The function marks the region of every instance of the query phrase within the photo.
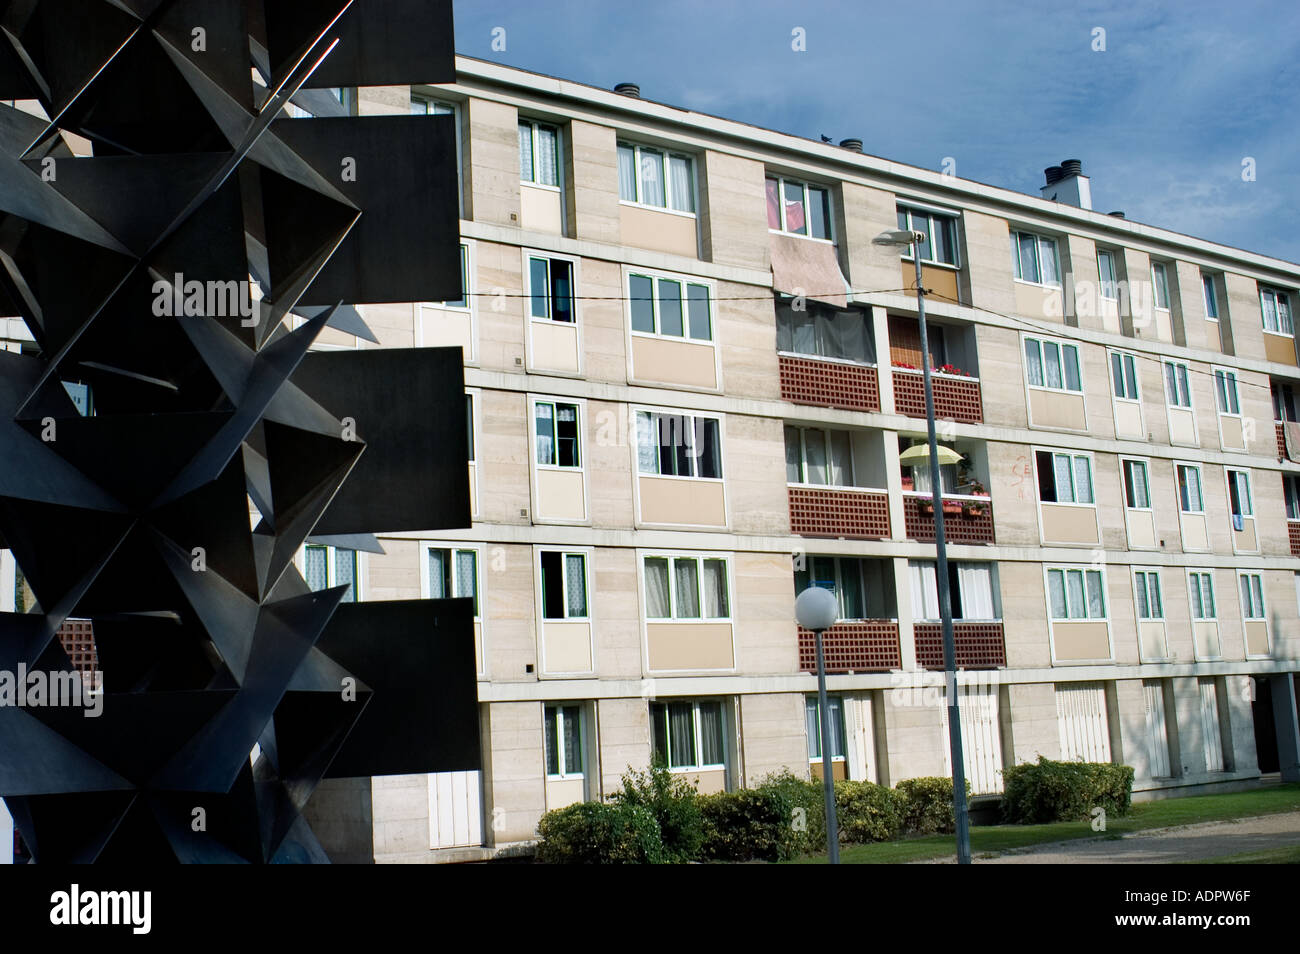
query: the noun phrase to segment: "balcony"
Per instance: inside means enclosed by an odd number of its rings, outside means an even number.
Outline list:
[[[994,524],[990,497],[984,496],[945,494],[943,499],[946,542],[957,544],[994,544]],[[904,490],[903,497],[906,535],[908,539],[923,542],[930,542],[936,540],[930,493]]]
[[[1289,519],[1287,523],[1290,551],[1291,555],[1296,556],[1300,556],[1300,520],[1291,520]]]
[[[958,669],[983,669],[1005,667],[1006,660],[1003,624],[999,621],[967,622],[954,620],[955,664]],[[914,625],[914,631],[917,665],[928,670],[944,670],[941,623],[919,622]]]
[[[982,399],[979,379],[971,376],[932,372],[932,390],[936,417],[962,423],[982,423]],[[925,406],[923,372],[917,369],[894,366],[892,370],[895,411],[899,414],[915,418],[926,418]]]
[[[863,539],[886,539],[890,537],[890,527],[888,495],[884,490],[829,488],[817,488],[791,485],[788,490],[791,532],[800,536]]]
[[[875,366],[843,361],[821,359],[783,354],[778,354],[782,398],[794,403],[850,410],[877,412],[880,408],[878,373]]]
[[[826,673],[884,672],[901,668],[901,656],[897,621],[891,620],[868,620],[839,623],[823,633],[823,643]],[[811,630],[798,626],[799,659],[802,672],[816,673],[815,637]]]

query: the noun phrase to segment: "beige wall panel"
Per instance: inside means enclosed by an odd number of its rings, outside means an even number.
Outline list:
[[[416,540],[381,538],[384,554],[365,553],[361,561],[364,571],[363,598],[368,601],[411,599],[419,599],[421,591],[419,546]]]
[[[360,306],[358,310],[379,341],[381,347],[415,347],[413,318],[414,313],[412,304],[403,303],[387,303]],[[354,347],[357,340],[354,336],[347,335],[353,342]],[[368,341],[365,346],[374,346]]]
[[[1142,661],[1147,662],[1168,658],[1169,652],[1167,644],[1166,629],[1165,623],[1153,620],[1147,620],[1139,622]]]
[[[1290,557],[1290,547],[1282,482],[1280,475],[1276,471],[1255,469],[1251,473],[1251,492],[1254,504],[1255,518],[1255,530],[1258,536],[1258,546],[1263,555]]]
[[[577,239],[613,244],[620,244],[620,208],[618,194],[618,177],[616,135],[612,128],[573,119],[568,128],[568,149],[565,156],[568,182],[574,186],[566,191],[566,200],[569,204],[569,223],[572,232]]]
[[[476,244],[474,257],[477,277],[472,287],[481,294],[475,306],[479,327],[480,366],[492,370],[519,371],[525,358],[525,333],[524,300],[520,296],[523,286],[521,257],[517,247],[481,241]],[[495,289],[502,289],[507,294],[502,298],[495,297]]]
[[[1030,683],[1026,684],[1012,684],[1007,687],[1012,727],[1011,765],[1036,761],[1040,756],[1057,760],[1060,756],[1060,740],[1057,709],[1053,683]]]
[[[563,469],[538,469],[536,476],[538,497],[535,516],[539,520],[549,520],[581,522],[588,518],[584,490],[584,476],[581,470]]]
[[[1157,458],[1150,461],[1149,469],[1150,492],[1155,518],[1157,545],[1166,552],[1177,553],[1181,548],[1179,515],[1180,511],[1172,461]]]
[[[1053,624],[1053,637],[1057,662],[1066,662],[1109,659],[1110,655],[1106,622],[1057,622]]]
[[[1272,362],[1293,366],[1297,364],[1295,341],[1293,337],[1284,336],[1268,333],[1263,333],[1265,358]]]
[[[1017,281],[1014,283],[1015,305],[1015,315],[1041,321],[1063,324],[1063,293],[1060,287],[1052,286],[1043,286]]]
[[[1218,416],[1220,428],[1222,450],[1245,451],[1245,446],[1243,431],[1243,423],[1241,418],[1229,416]]]
[[[1123,550],[1127,548],[1128,540],[1125,521],[1125,500],[1118,457],[1106,454],[1095,454],[1094,459],[1094,493],[1097,503],[1096,514],[1101,530],[1101,547],[1111,550]]]
[[[1013,546],[1037,546],[1040,540],[1036,509],[1037,491],[1034,475],[1033,455],[1026,445],[989,442],[987,446],[991,480],[990,487],[994,518],[996,538],[999,544]]]
[[[734,555],[732,562],[734,585],[732,612],[736,625],[737,667],[749,675],[788,674],[799,671],[796,632],[793,617],[794,588],[791,558],[788,553],[761,553],[739,552]]]
[[[1187,552],[1202,552],[1209,549],[1209,537],[1206,517],[1201,514],[1181,514],[1181,532],[1183,549]]]
[[[1114,406],[1114,415],[1116,434],[1117,438],[1122,439],[1145,441],[1148,433],[1145,423],[1141,405],[1135,402],[1123,401],[1115,401]]]
[[[526,396],[516,392],[485,390],[481,392],[478,409],[479,446],[476,450],[476,465],[479,471],[480,497],[480,513],[485,521],[528,525],[532,506],[529,482],[530,464],[528,444]]]
[[[998,566],[1008,669],[1045,667],[1051,664],[1046,603],[1042,568],[1039,563],[1003,561]]]
[[[542,671],[549,674],[572,673],[583,673],[592,671],[591,624],[586,622],[561,622],[550,620],[540,621],[544,646],[544,662],[541,666]]]
[[[619,209],[621,225],[621,242],[625,245],[691,258],[698,258],[697,219],[693,216],[637,206],[622,204]]]
[[[716,350],[713,345],[684,339],[680,340],[661,337],[636,336],[632,336],[633,374],[637,381],[710,389],[717,389]]]
[[[764,182],[765,174],[762,162],[707,150],[697,160],[702,224],[703,258],[716,263],[763,269],[769,268]]]
[[[1109,566],[1105,575],[1107,586],[1106,596],[1114,661],[1120,665],[1137,665],[1141,660],[1139,649],[1139,627],[1136,615],[1136,604],[1132,577],[1125,567]],[[1058,640],[1060,631],[1058,623]]]
[[[1172,293],[1176,291],[1182,317],[1183,340],[1188,348],[1218,350],[1220,346],[1216,326],[1213,322],[1206,321],[1205,297],[1200,268],[1192,263],[1180,260],[1174,262],[1174,268],[1166,269]]]
[[[1126,510],[1126,516],[1128,535],[1128,545],[1130,549],[1152,549],[1157,547],[1154,523],[1153,513],[1149,511]]]
[[[839,202],[835,203],[836,231],[842,261],[847,265],[846,278],[855,290],[873,290],[906,287],[898,285],[898,250],[871,245],[871,240],[883,230],[897,228],[895,195],[891,192],[846,182],[840,189]],[[766,226],[766,212],[764,208],[761,220]]]
[[[907,778],[944,775],[944,753],[948,742],[944,729],[942,711],[943,698],[941,688],[933,691],[889,691],[885,693],[884,715],[888,742],[889,778],[893,785]]]
[[[576,324],[568,322],[530,321],[532,337],[532,367],[538,371],[579,372],[579,337]]]
[[[804,695],[797,693],[756,693],[739,696],[744,773],[742,783],[748,787],[757,786],[765,776],[787,770],[797,776],[803,776],[808,770],[807,740],[804,725]]]
[[[723,482],[639,475],[638,479],[641,519],[643,524],[675,525],[709,527],[726,527],[726,515]]]
[[[486,640],[487,670],[493,682],[534,682],[536,675],[527,671],[527,667],[539,663],[536,642],[533,555],[532,547],[519,545],[489,545],[484,550],[480,575],[482,590],[480,604],[488,624],[488,635]]]
[[[1220,638],[1220,631],[1217,622],[1209,621],[1196,621],[1193,626],[1195,654],[1197,660],[1214,659],[1224,655],[1223,649]],[[1216,601],[1221,595],[1216,584]]]
[[[726,423],[726,458],[724,464],[733,528],[736,532],[769,535],[789,534],[789,507],[784,468],[784,441],[783,422],[777,419],[730,415]]]
[[[575,779],[548,779],[545,784],[546,800],[546,811],[552,811],[585,800],[585,779],[577,778]]]
[[[468,102],[468,133],[464,166],[470,194],[471,207],[465,212],[476,221],[518,227],[520,208],[518,116],[516,107],[484,99],[470,98]]]
[[[1028,393],[1033,426],[1057,428],[1084,431],[1088,429],[1084,397],[1078,394],[1032,389]]]
[[[649,704],[644,698],[630,699],[601,699],[596,702],[599,726],[602,794],[606,795],[621,788],[621,776],[630,769],[641,771],[649,767],[651,739],[649,724]]]
[[[1225,272],[1223,276],[1228,308],[1227,318],[1231,326],[1234,353],[1240,357],[1261,360],[1266,359],[1261,307],[1257,282],[1253,279],[1233,272]]]
[[[1011,245],[1010,232],[1006,220],[965,209],[962,214],[962,227],[966,268],[973,293],[971,305],[1006,314],[1016,313],[1017,309],[1010,254]],[[896,228],[896,218],[881,228]],[[988,376],[982,367],[982,376]],[[981,349],[981,361],[984,353]]]
[[[1266,613],[1271,621],[1275,614],[1281,622],[1280,628],[1270,630],[1271,653],[1275,658],[1292,659],[1300,658],[1300,628],[1295,623],[1297,612],[1297,593],[1296,578],[1292,570],[1266,571],[1263,576]]]
[[[1259,543],[1256,531],[1256,521],[1254,517],[1244,517],[1243,522],[1243,529],[1239,531],[1232,528],[1233,546],[1235,553],[1257,553],[1259,549]]]
[[[1199,438],[1196,423],[1196,418],[1194,410],[1169,407],[1167,411],[1167,423],[1170,444],[1195,447],[1199,445]]]
[[[587,464],[589,504],[593,526],[625,528],[633,525],[633,477],[629,446],[630,430],[628,405],[589,401],[587,405],[586,440],[584,448]]]
[[[642,655],[641,609],[635,551],[629,548],[599,548],[594,551],[591,573],[592,587],[591,600],[595,618],[598,622],[595,628],[596,655],[599,675],[607,679],[640,679],[643,670]]]
[[[646,628],[648,670],[654,672],[725,670],[735,667],[732,623],[663,623],[649,622]]]
[[[1084,545],[1095,545],[1099,544],[1097,521],[1097,511],[1093,508],[1064,504],[1042,503],[1041,508],[1043,527],[1042,537],[1045,542]]]
[[[1018,334],[1014,330],[977,325],[975,329],[981,380],[981,387],[985,421],[992,425],[1023,428],[1028,425],[1023,351]]]
[[[469,312],[444,309],[436,306],[418,305],[418,309],[422,346],[427,347],[461,347],[467,363],[474,360],[474,323]]]
[[[594,296],[594,300],[579,301],[579,317],[584,355],[584,370],[587,380],[624,384],[627,380],[626,321],[623,302],[619,300],[627,295],[619,263],[584,259],[580,266],[581,296]]]
[[[527,230],[558,234],[563,234],[563,196],[559,190],[539,187],[530,183],[521,183],[521,227]]]
[[[483,755],[490,763],[488,774],[491,784],[486,787],[484,834],[496,845],[536,839],[536,824],[546,809],[546,795],[542,704],[536,701],[495,703],[490,704],[490,749]]]
[[[729,396],[775,400],[780,398],[780,380],[773,304],[764,297],[769,291],[764,287],[719,281],[716,294],[720,301],[715,303],[715,340],[721,349],[722,369],[721,385]]]
[[[1265,655],[1269,653],[1269,642],[1268,623],[1263,620],[1248,620],[1244,622],[1245,640],[1245,651],[1248,656],[1254,656]]]

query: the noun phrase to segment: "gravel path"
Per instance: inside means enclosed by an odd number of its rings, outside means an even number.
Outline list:
[[[1102,838],[1048,844],[1006,852],[996,857],[972,859],[979,864],[1132,864],[1198,861],[1248,852],[1300,844],[1300,812],[1290,812],[1232,821],[1214,822],[1134,833],[1113,839]]]

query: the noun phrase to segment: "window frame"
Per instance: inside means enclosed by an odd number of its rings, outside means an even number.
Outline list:
[[[1050,623],[1093,622],[1110,622],[1109,610],[1110,602],[1107,592],[1105,565],[1098,566],[1086,564],[1043,564],[1048,619]],[[1069,578],[1070,573],[1079,573],[1083,591],[1084,615],[1080,616],[1071,615],[1071,604]],[[1064,618],[1053,615],[1051,580],[1053,573],[1060,573],[1062,577],[1062,584],[1067,614]],[[1088,586],[1089,574],[1098,574],[1099,592],[1103,606],[1102,616],[1090,616],[1088,604],[1089,598]]]
[[[1188,591],[1189,609],[1193,625],[1199,622],[1212,622],[1217,624],[1220,620],[1217,614],[1218,606],[1218,600],[1215,591],[1214,570],[1207,568],[1187,568],[1186,577]],[[1211,616],[1198,615],[1197,605],[1199,604],[1203,613],[1205,603],[1202,579],[1209,581],[1209,592],[1211,607]],[[1206,657],[1216,659],[1221,658],[1221,653],[1213,657]],[[1192,597],[1195,588],[1196,597]],[[1222,646],[1220,641],[1220,651]]]
[[[541,626],[547,623],[585,623],[595,625],[592,586],[594,547],[562,547],[538,544],[534,549],[534,556],[536,595],[536,619]],[[543,555],[549,553],[560,553],[561,587],[563,595],[563,616],[549,617],[545,615],[545,596]],[[568,560],[571,556],[583,558],[583,591],[586,614],[581,616],[571,615],[568,601],[570,573]],[[545,644],[539,645],[543,673],[552,674],[545,664]],[[595,670],[595,657],[593,648],[591,672]]]
[[[558,773],[551,773],[546,762],[546,741],[544,736],[543,745],[544,773],[547,781],[578,780],[586,780],[587,744],[587,705],[581,702],[547,701],[543,703],[543,733],[547,733],[548,716],[546,710],[553,708],[556,712],[556,725],[557,735],[554,740]],[[577,750],[583,762],[582,771],[574,772],[566,771],[565,749],[563,744],[565,715],[565,709],[577,709],[578,743]]]
[[[1051,504],[1098,509],[1097,496],[1095,456],[1091,451],[1062,450],[1057,448],[1034,446],[1031,451],[1033,455],[1036,499],[1040,507],[1044,504]],[[1066,500],[1043,500],[1041,496],[1041,486],[1038,463],[1040,453],[1051,454],[1053,469],[1052,473],[1054,488],[1056,484],[1056,458],[1061,457],[1070,458],[1071,492],[1072,498],[1077,498],[1077,459],[1087,459],[1092,502],[1080,502],[1076,499]]]
[[[1178,503],[1180,516],[1206,516],[1205,501],[1204,466],[1201,462],[1175,460],[1173,464],[1174,474],[1174,490]],[[1182,490],[1183,482],[1181,478],[1183,469],[1188,469],[1196,472],[1199,510],[1189,510],[1184,508]]]
[[[783,174],[767,172],[765,176],[764,191],[764,203],[767,198],[767,182],[776,181],[778,190],[778,206],[779,228],[773,229],[769,220],[768,225],[769,233],[788,235],[832,245],[836,243],[834,189],[829,185],[825,185],[799,178],[788,177]],[[786,203],[786,184],[801,187],[801,200],[804,211],[806,232],[802,233],[790,231],[787,226]],[[814,191],[823,192],[826,196],[826,237],[819,237],[812,234],[810,214],[810,193]]]
[[[805,555],[804,559],[810,562],[814,559],[828,559],[833,561],[834,571],[834,588],[830,590],[837,599],[839,618],[837,622],[865,622],[879,619],[879,617],[861,616],[850,616],[846,611],[846,588],[843,583],[845,576],[843,563],[850,560],[855,562],[855,566],[858,576],[858,591],[863,611],[867,610],[868,605],[866,576],[863,571],[863,561],[872,558],[848,554],[833,554],[818,553]],[[820,582],[813,579],[811,566],[804,571],[794,570],[796,580],[799,573],[805,571],[808,575],[808,586],[816,586]]]
[[[1039,287],[1059,289],[1063,287],[1060,265],[1060,243],[1057,237],[1011,227],[1010,232],[1013,266],[1014,281]],[[1034,238],[1036,280],[1023,277],[1023,262],[1021,256],[1021,236]],[[1056,280],[1052,282],[1042,281],[1043,272],[1042,263],[1042,246],[1044,242],[1052,242]]]
[[[718,313],[715,281],[682,274],[625,265],[623,269],[623,288],[626,294],[625,318],[629,336],[649,338],[710,346],[717,350]],[[660,287],[661,282],[677,283],[681,290],[682,318],[683,334],[676,335],[662,331]],[[647,331],[635,328],[632,308],[633,304],[632,283],[633,278],[648,279],[652,285],[651,305],[654,331]],[[707,293],[707,302],[709,310],[709,338],[694,338],[690,333],[690,290],[692,286],[703,288]]]
[[[450,304],[446,302],[426,301],[415,304],[415,347],[426,347],[421,310],[426,309],[465,317],[469,320],[471,352],[464,354],[465,366],[478,366],[480,358],[480,340],[479,311],[475,286],[475,273],[477,253],[476,240],[462,236],[459,241],[462,258],[463,304]]]
[[[696,154],[683,150],[646,143],[616,138],[616,159],[615,174],[618,179],[618,149],[631,148],[633,152],[634,179],[636,199],[627,199],[622,196],[621,182],[618,183],[619,203],[690,218],[698,219],[700,205],[698,164]],[[664,176],[663,181],[665,202],[663,206],[644,201],[642,194],[643,188],[641,173],[641,156],[643,149],[657,153],[662,157]],[[672,158],[684,158],[690,162],[692,211],[685,211],[672,208]]]
[[[724,483],[727,470],[725,449],[726,439],[725,424],[726,414],[722,412],[713,412],[635,405],[631,405],[628,410],[632,418],[634,439],[631,443],[633,455],[633,472],[636,477],[649,477],[716,482]],[[683,417],[693,420],[715,420],[718,425],[718,477],[700,476],[694,473],[687,475],[661,473],[658,469],[652,473],[640,470],[640,418],[642,414],[649,415],[652,425],[656,417]],[[696,425],[690,427],[691,445],[695,442]],[[656,468],[662,468],[661,457],[656,454]],[[694,453],[687,455],[694,461],[701,454]]]
[[[777,354],[862,368],[877,368],[879,360],[878,346],[872,321],[869,313],[858,316],[864,321],[864,340],[869,341],[872,360],[862,360],[794,350],[795,329],[791,328],[791,349],[782,349],[781,344],[781,326],[787,315],[794,316],[793,298],[779,294],[775,300],[776,310]],[[805,302],[805,307],[799,314],[812,314],[816,310],[824,310],[838,313],[860,311],[860,308],[852,304],[842,310],[819,303]],[[969,377],[962,380],[978,381],[979,377]],[[815,345],[817,336],[815,330],[813,334]],[[932,374],[942,374],[936,371],[932,368]]]
[[[1135,618],[1139,625],[1144,622],[1152,622],[1167,623],[1165,603],[1165,597],[1159,566],[1135,566],[1132,570]],[[1152,604],[1152,592],[1151,583],[1154,579],[1155,598],[1159,605],[1159,615],[1143,615],[1141,608],[1142,604],[1138,598],[1139,590],[1145,595],[1148,614]],[[1167,654],[1160,658],[1167,658]]]
[[[1030,334],[1021,334],[1021,358],[1023,362],[1027,389],[1085,396],[1085,379],[1083,362],[1079,343],[1060,338]],[[1047,345],[1057,348],[1057,361],[1060,372],[1061,387],[1053,386],[1047,383]],[[1078,378],[1079,386],[1077,390],[1069,387],[1067,383],[1067,366],[1065,355],[1067,348],[1072,349],[1074,354],[1074,363]],[[1033,383],[1028,351],[1031,342],[1038,352],[1041,384]]]
[[[1162,388],[1164,392],[1166,406],[1168,409],[1189,411],[1195,414],[1195,405],[1192,384],[1192,373],[1188,362],[1174,359],[1161,358]],[[1187,401],[1186,405],[1171,402],[1169,388],[1169,367],[1174,369],[1176,389],[1179,384],[1185,383]],[[1181,367],[1185,380],[1179,381],[1178,371]],[[1175,394],[1175,399],[1181,395]]]
[[[530,394],[528,400],[530,427],[530,456],[535,468],[541,470],[553,470],[567,472],[585,472],[586,454],[585,439],[586,411],[585,400],[578,398],[555,397],[546,395]],[[575,452],[578,463],[573,465],[567,465],[559,463],[558,411],[561,405],[574,407],[576,419],[577,445]],[[538,460],[537,408],[541,405],[548,405],[552,411],[552,463],[544,463]]]
[[[837,721],[840,732],[839,738],[843,751],[840,755],[831,754],[830,761],[833,769],[834,763],[847,763],[848,743],[846,706],[843,695],[832,693],[827,696],[828,706],[828,720],[831,724],[832,742]],[[808,711],[810,707],[814,710],[817,732],[816,747],[818,751],[815,757],[812,751],[814,739],[810,737],[806,739],[809,756],[809,764],[824,764],[825,760],[822,753],[820,700],[817,694],[807,694],[805,698],[805,731],[807,727]],[[836,713],[836,706],[831,703],[838,703],[838,721]]]
[[[1098,290],[1098,298],[1102,300],[1119,302],[1119,285],[1118,270],[1116,264],[1116,253],[1113,249],[1097,248],[1096,254],[1099,277]],[[1108,279],[1102,275],[1101,262],[1103,255],[1110,263],[1110,272],[1112,277]],[[1111,294],[1106,294],[1108,286]]]
[[[1171,311],[1171,300],[1168,277],[1168,270],[1166,263],[1152,260],[1149,264],[1152,288],[1152,305],[1155,310],[1167,312]],[[1163,304],[1160,303],[1163,296]]]
[[[1241,613],[1243,621],[1260,622],[1268,623],[1267,602],[1264,592],[1263,572],[1255,571],[1240,571],[1238,574],[1239,592],[1244,581],[1254,581],[1247,584],[1250,592],[1250,607],[1246,605],[1245,599],[1242,600]],[[1258,615],[1253,615],[1256,592],[1254,584],[1258,584],[1258,592],[1259,610]]]
[[[1243,520],[1247,518],[1254,519],[1256,515],[1254,511],[1254,496],[1250,468],[1224,466],[1225,487],[1227,494],[1226,500],[1229,516],[1241,516]],[[1232,507],[1233,477],[1237,473],[1245,477],[1245,484],[1246,508],[1235,514]],[[1238,502],[1241,503],[1241,493],[1238,489]]]
[[[1237,369],[1223,366],[1212,365],[1210,370],[1213,379],[1216,413],[1221,417],[1234,417],[1239,419],[1243,417],[1240,398],[1240,383]],[[1230,377],[1232,385],[1231,401],[1236,404],[1236,411],[1226,410],[1222,407],[1223,398],[1226,393],[1226,382]],[[1224,394],[1221,393],[1221,380],[1223,383]]]
[[[669,697],[650,701],[650,746],[652,763],[655,756],[655,732],[654,728],[655,706],[662,706],[665,720],[665,739],[670,741],[672,737],[669,705],[691,703],[693,738],[696,755],[695,764],[672,766],[671,747],[664,753],[666,766],[671,773],[685,773],[722,770],[729,781],[730,771],[729,759],[731,751],[731,716],[729,712],[728,697],[724,696],[685,698]],[[703,735],[700,709],[701,703],[717,703],[720,711],[720,728],[721,736],[719,748],[723,758],[723,763],[703,763],[699,762],[703,752]]]
[[[1261,319],[1264,333],[1295,339],[1294,315],[1290,306],[1291,292],[1274,286],[1258,285],[1260,299]],[[1273,298],[1273,311],[1276,328],[1270,328],[1268,321],[1268,309],[1265,305],[1266,298]],[[1285,324],[1287,329],[1283,329],[1282,310],[1278,308],[1279,303],[1285,305],[1286,319]]]
[[[1300,474],[1289,472],[1282,472],[1284,507],[1288,522],[1300,522]],[[1294,511],[1295,516],[1291,516]]]
[[[1134,352],[1112,348],[1107,350],[1107,355],[1111,385],[1112,400],[1142,406],[1142,390],[1138,362],[1142,358]],[[1122,395],[1116,393],[1115,358],[1120,359],[1121,380],[1126,393]],[[1127,397],[1127,372],[1130,366],[1132,371],[1132,382],[1136,397]]]
[[[299,548],[295,563],[306,580],[306,554],[309,549],[322,549],[326,551],[326,572],[327,580],[326,589],[340,585],[336,582],[337,568],[337,553],[349,549],[327,544],[314,544],[305,541]],[[353,579],[351,595],[345,594],[340,602],[363,602],[365,589],[362,585],[363,569],[362,551],[353,549]]]
[[[471,519],[477,518],[480,514],[479,497],[479,473],[477,451],[481,447],[480,432],[480,425],[482,406],[482,396],[480,388],[465,388],[465,394],[467,399],[470,428],[466,428],[470,455],[466,465],[474,470],[474,486],[471,495]]]
[[[789,482],[787,472],[787,486],[816,488],[861,490],[865,489],[855,483],[839,484],[828,482],[824,484],[814,483],[808,480],[809,469],[807,452],[809,432],[816,430],[825,435],[826,449],[826,462],[828,478],[833,470],[831,440],[831,433],[842,433],[848,435],[849,441],[849,481],[857,479],[854,473],[855,464],[854,443],[855,431],[839,428],[783,422],[783,440],[786,428],[795,429],[799,433],[800,456],[800,481],[793,483]]]
[[[896,199],[896,216],[906,216],[906,222],[899,222],[899,228],[910,231],[920,231],[913,228],[913,213],[922,213],[929,221],[929,226],[925,231],[929,237],[928,244],[931,256],[921,258],[923,265],[930,265],[953,270],[960,270],[962,266],[959,223],[961,216],[959,212],[928,205],[905,199]],[[934,256],[933,222],[937,219],[947,220],[951,230],[951,244],[954,262],[938,261]],[[912,262],[913,245],[903,246],[901,253],[902,260]]]
[[[520,182],[538,188],[563,194],[565,159],[563,148],[563,137],[560,124],[521,115],[518,119],[518,126],[528,125],[530,129],[530,157],[533,179],[522,179],[522,167]],[[542,126],[555,132],[555,169],[556,185],[551,185],[537,180],[537,163],[539,131]]]
[[[1214,273],[1208,273],[1202,270],[1201,275],[1202,280],[1203,302],[1206,320],[1219,322],[1218,290],[1219,284]]]
[[[641,603],[641,617],[643,625],[652,624],[735,624],[734,581],[732,577],[732,554],[723,552],[668,550],[637,550],[638,579]],[[703,579],[704,561],[721,561],[723,565],[723,580],[726,588],[727,616],[705,616]],[[650,601],[647,588],[648,578],[645,565],[651,560],[667,560],[669,616],[663,617],[649,615]],[[679,608],[676,568],[677,560],[695,562],[696,602],[700,615],[684,617],[675,615]]]
[[[578,327],[580,323],[580,298],[578,294],[580,258],[544,250],[526,248],[522,250],[524,290],[524,309],[530,323],[539,322],[553,325]],[[570,312],[573,320],[567,321],[554,317],[553,273],[552,266],[554,262],[566,262],[570,267],[570,279],[572,287],[570,294]],[[533,284],[531,264],[534,259],[542,260],[546,264],[547,274],[547,286],[545,293],[548,314],[544,317],[532,314]]]
[[[1150,458],[1145,458],[1119,455],[1121,483],[1121,494],[1126,511],[1154,513],[1152,488],[1150,476]],[[1130,478],[1128,465],[1136,465],[1142,468],[1145,488],[1146,506],[1135,506],[1129,504],[1129,496]]]
[[[483,556],[484,544],[480,543],[426,539],[419,540],[420,552],[420,595],[422,599],[432,599],[429,577],[430,569],[429,551],[435,549],[449,552],[452,556],[453,566],[456,552],[473,552],[475,556],[475,587],[473,620],[481,625],[485,623],[483,612]],[[452,579],[453,596],[445,598],[466,598],[460,591],[459,578],[453,570]]]

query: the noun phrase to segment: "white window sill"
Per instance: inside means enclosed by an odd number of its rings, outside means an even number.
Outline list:
[[[712,339],[693,338],[688,335],[673,335],[662,333],[631,330],[630,334],[634,337],[698,344],[713,347],[717,343]],[[568,324],[566,321],[561,323]]]
[[[619,205],[664,213],[675,216],[693,219],[697,219],[697,213],[677,210],[667,207],[662,207],[650,204],[620,199]]]
[[[525,185],[540,190],[561,194],[563,190],[561,186],[555,185],[549,185],[528,180],[520,180],[520,184]]]
[[[826,491],[839,491],[861,493],[868,493],[885,494],[889,491],[885,488],[863,487],[842,485],[803,483],[793,483],[787,482],[787,488]]]
[[[878,367],[877,363],[853,360],[813,354],[778,350],[777,355],[822,362],[846,365],[857,367],[874,369]]]
[[[955,264],[930,260],[922,258],[921,262],[923,267],[933,267],[957,273],[962,269],[960,263]],[[909,254],[903,254],[900,260],[909,263],[913,263],[913,257]]]
[[[1015,277],[1014,279],[1015,283],[1037,288],[1049,289],[1053,289],[1060,292],[1062,288],[1060,282],[1052,283],[1037,282]]]
[[[1076,390],[1065,388],[1057,388],[1044,385],[1039,385],[1027,384],[1028,389],[1032,391],[1037,391],[1078,396],[1082,397],[1084,393],[1083,390]]]
[[[834,239],[823,238],[819,238],[809,235],[797,233],[779,229],[773,229],[769,227],[769,234],[788,236],[793,238],[806,240],[835,247],[836,243]]]
[[[1267,335],[1271,335],[1275,337],[1285,338],[1294,341],[1295,336],[1293,332],[1289,332],[1275,331],[1265,328],[1264,327],[1263,333]]]

